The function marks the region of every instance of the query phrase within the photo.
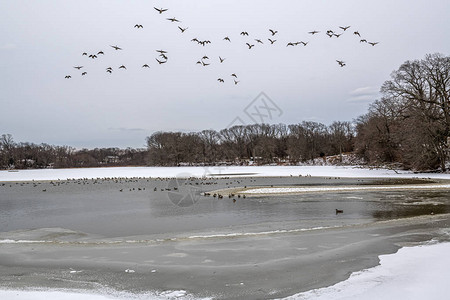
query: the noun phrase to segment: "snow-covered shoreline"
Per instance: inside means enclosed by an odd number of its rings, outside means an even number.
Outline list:
[[[214,167],[131,167],[97,168],[57,169],[44,169],[22,170],[9,171],[5,170],[0,171],[0,182],[11,181],[33,181],[58,180],[91,178],[144,177],[169,177],[173,178],[178,177],[220,177],[225,176],[229,177],[246,176],[271,177],[272,176],[307,176],[361,178],[421,178],[444,179],[450,179],[450,174],[432,173],[416,173],[409,171],[397,171],[385,169],[371,169],[355,166],[238,166],[222,167],[216,166]]]

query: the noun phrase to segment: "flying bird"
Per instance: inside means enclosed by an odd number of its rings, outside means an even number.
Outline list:
[[[269,38],[268,40],[272,43],[270,44],[274,44],[277,40],[273,40]]]
[[[223,63],[225,59],[226,58],[222,58],[219,56],[220,63]]]
[[[227,36],[222,40],[226,40],[230,42],[231,42],[230,38]]]
[[[271,32],[272,36],[273,36],[279,32],[271,29],[268,30]]]
[[[148,64],[144,64],[142,67],[142,68],[146,67],[144,68],[150,68]]]
[[[373,46],[377,45],[379,42],[369,42],[367,43]]]
[[[231,76],[237,78],[237,76],[234,72],[232,75],[231,73]]]
[[[356,31],[352,34],[357,35],[360,37],[360,33],[357,31]]]
[[[118,45],[115,46],[109,45],[116,50],[121,50],[123,49],[117,46]]]
[[[158,8],[154,7],[155,11],[156,10],[161,14],[169,9]]]
[[[362,39],[361,38],[360,43],[363,42],[367,43],[367,40],[366,39]]]
[[[249,35],[248,32],[244,31],[239,34],[243,36],[248,36]]]
[[[344,67],[346,65],[345,62],[340,60],[336,60],[337,63],[342,67]]]
[[[296,44],[291,42],[289,42],[286,47],[291,46],[296,46]]]
[[[88,58],[96,59],[97,57],[98,56],[92,54],[88,56],[90,57]]]
[[[250,49],[256,45],[252,44],[246,43],[246,44],[249,48]]]
[[[165,61],[161,61],[156,58],[156,59],[159,64],[163,64],[167,62],[167,60]]]
[[[88,55],[85,51],[84,53],[83,51],[82,56],[87,56]]]
[[[343,34],[332,34],[338,38]]]
[[[118,68],[121,69],[125,69],[126,71],[126,67],[123,65],[122,65]]]
[[[168,57],[163,53],[162,52],[159,56],[163,57],[165,60],[168,60]]]
[[[202,61],[201,62],[203,66],[207,66],[211,64],[207,63],[206,63]]]
[[[72,77],[70,75],[66,75],[65,77],[66,79],[70,79]]]
[[[305,46],[310,42],[306,42],[300,41],[299,43],[303,44]]]
[[[83,76],[87,74],[87,72],[83,72],[81,75]]]
[[[75,66],[73,67],[79,70],[84,67],[82,66]]]
[[[205,55],[205,56],[202,57],[203,61],[205,59],[209,59],[209,57]]]
[[[259,43],[264,44],[260,39],[255,39],[255,41]]]
[[[238,81],[234,80],[235,85],[236,85],[241,81]]]
[[[343,29],[345,31],[352,26],[339,26],[339,28]]]
[[[96,54],[99,55],[104,55],[104,52],[102,51],[100,51]]]
[[[156,52],[158,52],[162,54],[169,53],[167,51],[163,50],[156,50]]]
[[[181,31],[183,34],[188,28],[189,27],[183,28],[179,26],[178,27]]]
[[[172,18],[168,18],[166,19],[172,22],[181,22],[174,17]]]
[[[135,27],[133,28],[143,28],[143,25],[139,24],[137,24],[133,26]]]
[[[216,80],[222,83],[224,83],[224,79],[220,78],[219,78]]]
[[[313,30],[315,31],[308,32],[308,33],[313,35],[319,33],[319,31]]]

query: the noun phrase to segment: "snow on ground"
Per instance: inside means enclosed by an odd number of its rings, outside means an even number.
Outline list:
[[[71,179],[90,178],[123,177],[192,177],[215,176],[311,176],[338,177],[356,177],[360,178],[364,177],[371,178],[379,177],[406,178],[435,178],[450,179],[450,174],[436,174],[420,173],[416,174],[409,171],[396,171],[384,169],[370,169],[358,167],[346,166],[233,166],[229,167],[215,166],[213,167],[128,167],[106,168],[88,168],[66,169],[38,169],[28,170],[0,171],[0,181],[18,181]]]
[[[276,194],[293,193],[316,192],[328,192],[332,191],[336,192],[355,191],[361,191],[365,190],[369,191],[378,190],[385,190],[418,189],[450,189],[450,184],[428,184],[426,185],[408,185],[378,186],[357,186],[335,187],[286,187],[273,187],[252,188],[245,190],[240,193],[251,194]]]
[[[450,243],[436,244],[402,248],[395,254],[380,256],[380,265],[376,267],[353,273],[346,281],[341,282],[329,287],[317,289],[297,294],[283,299],[286,300],[364,300],[397,299],[420,300],[449,299],[450,289],[449,281],[450,275]]]

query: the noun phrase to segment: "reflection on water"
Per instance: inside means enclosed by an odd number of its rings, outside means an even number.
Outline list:
[[[231,226],[244,225],[273,224],[274,228],[283,227],[283,222],[318,222],[325,221],[338,224],[388,219],[450,212],[450,191],[443,190],[435,191],[406,190],[402,191],[363,191],[334,193],[252,197],[244,199],[225,195],[223,199],[201,196],[201,192],[231,187],[314,185],[409,184],[426,183],[421,180],[387,180],[291,177],[262,178],[246,178],[191,180],[133,179],[59,181],[36,183],[14,183],[0,184],[0,232],[34,228],[64,228],[111,237],[155,234],[178,233],[197,230],[211,230],[227,228]],[[342,214],[336,215],[336,209],[344,210]]]

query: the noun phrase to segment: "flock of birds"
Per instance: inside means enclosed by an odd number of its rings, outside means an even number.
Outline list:
[[[344,34],[352,26],[339,26],[339,32],[329,29],[324,33],[330,38],[338,38]],[[169,60],[168,53],[166,50],[158,49],[155,59],[158,65],[166,64]],[[276,43],[280,43],[277,38],[278,36],[278,31],[273,29],[268,29],[270,34],[266,42],[272,46]],[[248,50],[252,50],[257,45],[265,44],[265,40],[260,38],[255,38],[251,41],[246,40],[245,44],[248,48]],[[201,59],[197,60],[196,64],[202,67],[206,67],[212,64],[212,60],[205,54]],[[309,41],[288,41],[285,47],[295,47],[301,45],[305,48],[309,43]],[[359,38],[361,43],[365,43],[372,46],[376,46],[379,42],[373,42],[361,37],[360,31],[354,31],[353,35]],[[93,60],[97,59],[105,54],[102,50],[95,53],[89,54],[83,51],[82,55]],[[204,47],[212,43],[211,40],[201,40],[195,37],[191,41]],[[236,73],[232,73],[229,78],[235,86],[240,82]],[[80,65],[72,67],[81,72],[81,76],[84,76],[88,74],[83,65]],[[153,7],[159,15],[165,14],[170,9],[166,8],[161,8]],[[172,23],[181,23],[181,21],[174,17],[166,18],[166,20]],[[346,67],[346,62],[341,59],[336,59],[338,66],[342,67]],[[190,28],[188,27],[182,27],[177,25],[182,35]],[[105,68],[105,72],[111,74],[115,71],[112,66]],[[122,51],[123,49],[117,45],[110,45],[110,47],[116,51]],[[312,36],[322,33],[320,32],[322,31],[314,30],[307,33]],[[247,31],[243,31],[239,34],[243,37],[250,37],[250,35]],[[229,36],[225,36],[222,40],[231,44],[232,40]],[[229,79],[224,79],[222,76],[216,79],[220,83],[225,83]],[[219,56],[217,61],[221,64],[225,62],[226,58]],[[134,29],[142,29],[145,27],[141,24],[135,24]],[[127,70],[126,66],[122,64],[116,69],[121,70]],[[141,68],[150,68],[149,63],[144,63]],[[72,75],[66,75],[65,78],[68,79],[72,78]]]

